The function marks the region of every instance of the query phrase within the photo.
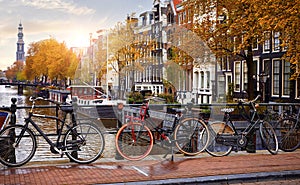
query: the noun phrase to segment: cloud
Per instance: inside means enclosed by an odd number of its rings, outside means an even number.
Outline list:
[[[77,15],[90,15],[95,13],[96,11],[87,7],[80,7],[77,5],[71,2],[69,2],[62,0],[22,0],[22,3],[26,6],[34,7],[35,8],[39,9],[56,10],[67,13]]]

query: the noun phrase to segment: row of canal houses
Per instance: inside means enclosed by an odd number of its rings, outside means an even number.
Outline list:
[[[249,80],[253,80],[255,84],[254,92],[257,93],[264,91],[265,97],[265,101],[295,102],[300,101],[300,78],[290,81],[290,64],[281,59],[284,53],[279,46],[279,33],[275,32],[269,32],[270,39],[265,41],[263,45],[257,45],[253,46],[254,55],[253,60],[257,75],[251,79],[247,79],[247,71],[246,62],[242,60],[230,60],[226,57],[218,58],[208,50],[210,49],[196,37],[191,39],[195,41],[193,44],[198,44],[202,51],[190,51],[189,48],[198,48],[193,46],[187,46],[180,48],[192,56],[194,60],[174,63],[170,62],[169,58],[172,46],[180,47],[180,40],[172,41],[171,36],[179,32],[189,33],[189,28],[191,28],[197,16],[192,14],[190,9],[184,6],[184,0],[154,0],[152,9],[144,12],[137,16],[127,16],[127,22],[134,23],[134,32],[140,43],[148,44],[151,42],[152,48],[142,51],[148,55],[138,60],[144,66],[143,70],[127,71],[125,76],[119,78],[118,74],[114,72],[113,67],[109,65],[107,70],[108,74],[104,84],[110,93],[121,90],[122,94],[114,93],[117,98],[124,98],[125,94],[132,91],[150,90],[155,94],[168,93],[174,95],[180,103],[194,102],[198,104],[205,103],[210,103],[218,101],[226,101],[226,97],[230,94],[234,98],[240,98],[245,97],[246,88]],[[91,39],[91,46],[85,50],[85,56],[95,61],[97,50],[108,50],[106,42],[110,39],[106,31],[99,31],[98,39]],[[260,82],[260,76],[267,77],[265,82]],[[193,57],[195,52],[198,52],[199,56]],[[127,65],[133,65],[129,61]],[[150,61],[149,58],[156,59]]]

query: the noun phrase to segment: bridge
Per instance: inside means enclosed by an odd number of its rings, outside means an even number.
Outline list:
[[[0,85],[13,86],[17,86],[18,88],[18,94],[21,95],[23,94],[23,91],[24,87],[28,86],[35,87],[39,86],[43,86],[43,85],[36,83],[32,84],[34,83],[19,82],[6,82],[0,81]]]

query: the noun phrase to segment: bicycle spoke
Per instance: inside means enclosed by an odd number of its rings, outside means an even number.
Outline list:
[[[65,137],[64,140],[64,145],[66,149],[67,149],[66,154],[70,159],[78,163],[83,164],[90,163],[96,160],[100,157],[103,152],[105,146],[105,142],[103,134],[100,131],[95,125],[88,123],[80,123],[72,128],[67,132]],[[77,141],[77,136],[81,140]],[[80,133],[78,133],[77,129],[78,131],[79,129]],[[76,132],[75,137],[74,136],[74,132],[75,134]]]
[[[146,127],[139,123],[132,123],[123,126],[120,128],[116,136],[116,146],[118,151],[120,155],[129,160],[140,160],[144,158],[151,152],[153,145],[153,137],[151,131]]]
[[[30,161],[31,158],[33,157],[36,150],[36,142],[35,138],[33,134],[29,129],[25,129],[23,126],[19,125],[14,125],[16,126],[11,126],[7,127],[1,132],[0,139],[0,162],[6,166],[15,167],[21,166]],[[18,141],[18,143],[15,142]]]

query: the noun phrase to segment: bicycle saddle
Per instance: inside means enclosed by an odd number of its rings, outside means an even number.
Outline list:
[[[61,105],[60,107],[62,111],[68,113],[72,113],[73,111],[73,106],[71,105]]]
[[[229,113],[234,111],[234,108],[223,108],[219,111],[224,112],[225,112]]]

